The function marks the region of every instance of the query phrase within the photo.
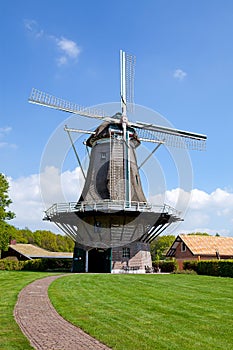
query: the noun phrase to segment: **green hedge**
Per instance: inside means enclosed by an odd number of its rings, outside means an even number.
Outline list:
[[[226,261],[220,260],[219,262],[219,266],[220,276],[225,277],[229,277],[233,278],[233,260],[224,260]]]
[[[196,271],[199,275],[207,275],[214,276],[229,277],[233,277],[233,260],[205,260],[201,261],[184,261],[183,266],[185,270],[192,270]]]
[[[196,260],[186,260],[188,261],[184,261],[183,264],[183,269],[186,270],[192,270],[197,272],[197,267],[198,261]]]
[[[71,271],[72,263],[72,259],[50,259],[46,258],[48,259],[38,259],[23,261],[18,261],[7,259],[1,259],[0,262],[0,270],[19,270],[40,271],[60,271],[69,272]]]
[[[197,273],[201,275],[219,276],[224,277],[233,277],[233,260],[211,260],[209,261],[199,261],[197,267]]]
[[[159,261],[153,261],[152,263],[153,269],[154,267],[155,272],[159,272],[158,271],[159,268],[161,272],[173,272],[177,270],[178,266],[176,261],[174,260],[161,260]]]
[[[9,270],[7,271],[16,270],[22,270],[24,263],[24,261],[18,261],[5,259],[1,259],[0,262],[0,270]]]
[[[29,260],[25,261],[23,266],[22,270],[33,271],[44,271],[46,270],[46,266],[44,261],[43,260],[45,259],[35,259],[33,260]]]

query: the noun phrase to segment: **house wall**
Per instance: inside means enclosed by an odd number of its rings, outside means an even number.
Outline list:
[[[217,259],[216,255],[193,255],[186,245],[186,251],[182,251],[181,246],[182,248],[182,242],[180,242],[177,247],[176,250],[174,257],[175,257],[177,261],[178,267],[181,270],[183,270],[183,262],[187,260],[198,260],[196,261],[205,260],[212,260]],[[222,256],[219,258],[224,259],[228,259],[231,257],[227,256]]]
[[[146,267],[152,268],[152,263],[150,249],[150,245],[146,243],[139,242],[135,242],[122,247],[112,248],[112,273],[121,273],[125,272],[142,273],[146,273]],[[123,248],[130,248],[130,257],[123,257]]]
[[[182,242],[179,242],[178,247],[177,245],[176,251],[174,257],[175,257],[177,261],[178,267],[181,270],[183,270],[183,261],[186,260],[197,260],[197,256],[196,258],[187,247],[186,245],[186,251],[182,251]]]
[[[7,251],[2,251],[2,258],[11,257],[15,257],[20,261],[30,260],[28,258],[16,251],[10,247],[9,247]]]

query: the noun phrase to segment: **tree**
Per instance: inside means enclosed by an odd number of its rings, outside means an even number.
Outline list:
[[[165,255],[167,251],[175,240],[175,236],[171,235],[165,235],[159,237],[151,243],[150,248],[151,250],[152,260],[161,260]]]
[[[8,195],[9,185],[7,180],[5,176],[1,173],[0,174],[0,221],[3,221],[12,219],[16,216],[15,215],[13,212],[9,211],[7,211],[7,209],[12,202]]]
[[[7,250],[8,248],[9,241],[10,237],[9,226],[5,221],[5,220],[9,220],[15,218],[15,214],[7,209],[12,202],[8,195],[9,185],[7,180],[5,176],[1,173],[0,174],[0,256],[2,250]]]
[[[205,236],[209,236],[209,234],[204,232],[196,232],[192,233],[188,233],[188,235],[194,235]]]

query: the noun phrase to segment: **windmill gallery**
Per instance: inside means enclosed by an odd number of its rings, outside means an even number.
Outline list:
[[[121,84],[121,112],[117,111],[113,116],[106,116],[88,108],[82,108],[76,105],[35,89],[32,90],[29,102],[45,106],[85,117],[99,119],[101,123],[94,131],[77,129],[65,126],[65,131],[67,132],[79,163],[85,181],[80,198],[76,202],[68,203],[57,203],[51,206],[47,211],[44,219],[55,223],[61,230],[75,241],[73,261],[73,272],[138,272],[143,273],[151,269],[152,265],[150,251],[150,243],[172,223],[182,220],[179,213],[172,207],[165,205],[153,205],[148,202],[144,194],[140,174],[140,167],[137,161],[137,149],[141,143],[147,142],[154,143],[155,147],[151,153],[144,162],[163,144],[175,147],[180,144],[184,147],[190,149],[201,149],[205,147],[206,136],[194,133],[142,122],[131,122],[127,117],[129,110],[133,108],[133,89],[135,57],[120,50]],[[86,145],[90,151],[88,171],[85,173],[71,137],[71,132],[89,134]]]

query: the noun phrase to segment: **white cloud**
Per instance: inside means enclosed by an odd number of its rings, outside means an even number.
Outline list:
[[[80,53],[81,50],[80,49],[74,41],[66,39],[67,38],[61,37],[63,38],[57,39],[57,45],[64,53],[66,55],[72,58],[77,58]]]
[[[38,24],[37,21],[36,21],[32,19],[25,19],[24,22],[24,26],[27,31],[36,38],[40,38],[41,37],[45,34],[44,33],[43,29],[40,29]]]
[[[11,127],[7,126],[5,127],[1,127],[0,130],[0,136],[4,135],[4,134],[8,133],[13,129]]]
[[[27,30],[29,31],[33,31],[34,27],[37,26],[37,22],[35,20],[29,19],[25,19],[24,21],[24,25]]]
[[[53,42],[54,43],[54,47],[58,49],[58,50],[61,54],[56,59],[57,65],[60,66],[66,65],[71,62],[76,62],[78,57],[81,53],[81,49],[75,41],[66,38],[62,36],[60,38],[58,37],[45,32],[44,30],[40,28],[38,22],[33,19],[25,19],[24,22],[24,26],[27,32],[33,37],[37,39],[43,37],[44,40],[49,40]]]
[[[13,144],[5,142],[0,142],[0,149],[3,148],[9,148],[16,149],[17,147],[17,145],[15,144]]]
[[[77,43],[73,41],[63,37],[59,38],[59,39],[55,37],[50,37],[55,40],[57,47],[61,53],[62,53],[60,57],[57,58],[57,62],[58,66],[66,65],[68,63],[72,60],[72,61],[76,61],[81,52],[81,48],[77,45]]]
[[[14,226],[21,228],[27,227],[32,230],[43,229],[51,230],[55,232],[59,232],[55,225],[46,221],[42,221],[44,215],[44,211],[57,202],[65,202],[76,201],[79,197],[83,182],[80,169],[78,167],[73,171],[65,171],[60,175],[58,169],[51,167],[47,167],[44,173],[40,174],[33,174],[27,177],[23,177],[16,179],[8,178],[10,187],[9,192],[9,196],[13,202],[9,208],[16,214],[16,218],[10,221]],[[45,199],[46,203],[42,200]]]
[[[218,233],[222,235],[229,235],[233,236],[233,194],[225,190],[218,188],[209,194],[207,192],[197,189],[193,189],[190,193],[178,188],[165,192],[164,197],[165,203],[183,211],[183,215],[180,216],[185,220],[183,222],[170,226],[169,231],[174,234],[193,232],[206,232],[212,234]],[[188,205],[186,213],[185,211],[185,207],[182,208],[182,202]],[[156,195],[153,199],[153,203],[156,204]]]
[[[180,81],[184,79],[187,75],[187,73],[181,69],[176,69],[173,73],[173,77],[176,79],[180,80]]]
[[[0,139],[3,139],[11,132],[12,128],[8,126],[4,127],[1,127],[0,130]],[[1,141],[0,144],[0,149],[7,148],[17,148],[17,145],[15,144],[9,143],[5,141]]]
[[[67,64],[68,61],[66,56],[62,56],[58,58],[57,61],[58,66],[61,66]]]

